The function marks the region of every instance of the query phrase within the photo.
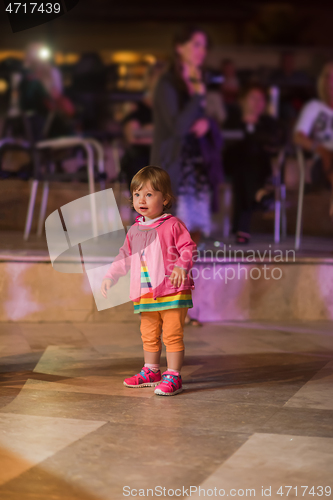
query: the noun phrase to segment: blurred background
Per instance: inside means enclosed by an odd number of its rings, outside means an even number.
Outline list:
[[[95,180],[117,187],[120,203],[124,205],[123,217],[130,222],[132,215],[125,207],[129,177],[126,162],[135,145],[132,126],[134,122],[146,130],[148,139],[140,147],[148,159],[150,150],[149,127],[154,127],[151,109],[154,89],[159,78],[168,67],[175,33],[184,24],[198,24],[208,35],[211,42],[204,65],[207,90],[214,98],[211,113],[222,131],[233,129],[237,116],[241,111],[242,92],[252,85],[261,85],[265,91],[266,112],[279,121],[282,131],[277,148],[289,147],[282,180],[287,190],[285,233],[293,233],[295,229],[299,182],[299,169],[295,152],[291,150],[295,124],[304,105],[317,97],[317,79],[325,64],[333,59],[332,7],[329,2],[300,0],[289,2],[252,1],[179,3],[173,0],[166,2],[111,2],[107,0],[81,1],[75,8],[60,18],[35,28],[13,34],[2,5],[0,27],[0,132],[2,138],[31,141],[61,137],[93,137],[103,146],[104,173],[95,166]],[[29,181],[37,176],[29,148],[10,147],[8,141],[1,144],[0,191],[0,230],[23,231],[26,223],[26,212],[31,193]],[[86,191],[87,174],[84,155],[78,147],[52,153],[45,162],[52,160],[55,186],[49,197],[46,215],[61,203],[74,199]],[[307,235],[332,236],[332,227],[328,209],[330,198],[329,188],[317,199],[315,190],[308,188],[312,183],[310,159],[308,163],[305,182],[305,199],[303,229]],[[253,232],[272,233],[272,216],[267,209],[264,217],[255,215],[253,221]],[[221,210],[215,217],[215,232],[229,236],[232,227],[226,227]],[[226,132],[221,160],[225,186],[232,183],[232,178],[224,167],[224,155],[230,138]],[[34,70],[39,84],[32,89],[30,77]],[[224,201],[225,189],[221,188],[222,208],[229,204]],[[32,231],[36,230],[37,220],[31,219]],[[29,116],[29,128],[20,118]],[[37,209],[41,202],[41,194],[36,197]]]

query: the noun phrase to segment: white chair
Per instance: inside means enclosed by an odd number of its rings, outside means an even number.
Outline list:
[[[104,172],[104,158],[103,149],[100,143],[96,140],[92,138],[70,137],[59,137],[61,138],[50,139],[38,141],[34,146],[35,154],[38,155],[38,152],[48,150],[53,151],[78,147],[82,147],[86,154],[89,191],[90,195],[95,192],[94,170],[94,151],[96,155],[98,170],[101,177],[101,189],[106,188],[103,180]],[[39,171],[39,162],[37,158],[34,163],[34,178],[32,181],[28,208],[24,233],[24,240],[28,239],[30,234],[35,204],[39,182],[42,177]],[[38,222],[37,235],[41,237],[46,212],[49,188],[49,180],[44,180],[42,198]],[[94,235],[96,228],[96,211],[94,206],[92,206],[92,218],[94,230]]]
[[[94,138],[73,137],[64,137],[35,141],[30,120],[34,118],[35,113],[27,112],[23,112],[19,109],[18,102],[14,101],[15,107],[12,103],[5,119],[5,123],[3,134],[6,135],[6,127],[11,120],[19,120],[22,122],[25,139],[18,138],[7,136],[0,139],[0,150],[4,148],[28,151],[31,155],[33,166],[33,179],[31,185],[29,201],[24,232],[24,240],[28,240],[30,234],[35,204],[39,181],[43,179],[43,175],[40,170],[39,153],[46,150],[53,151],[63,149],[70,149],[76,147],[82,147],[86,154],[89,191],[90,195],[95,192],[94,171],[94,154],[95,152],[100,181],[101,189],[105,189],[105,184],[104,153],[102,145]],[[49,188],[49,180],[43,180],[43,191],[38,223],[37,235],[41,237],[47,205]],[[46,136],[53,119],[54,114],[50,112],[45,122],[42,135]],[[94,207],[92,205],[93,221],[93,226],[95,227]],[[57,175],[53,176],[56,181]]]
[[[279,244],[281,237],[286,239],[287,233],[286,203],[286,187],[283,178],[283,172],[282,170],[285,164],[286,159],[287,155],[287,148],[283,147],[280,151],[277,157],[273,179],[275,194],[274,213],[275,211],[274,220],[274,242]]]

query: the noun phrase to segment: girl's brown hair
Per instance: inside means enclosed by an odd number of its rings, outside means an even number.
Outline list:
[[[146,166],[141,169],[133,178],[131,182],[130,187],[131,196],[130,199],[132,208],[133,206],[133,193],[136,191],[140,191],[145,184],[149,181],[154,191],[160,191],[164,198],[168,199],[168,202],[164,206],[164,210],[170,209],[175,198],[172,192],[171,182],[169,174],[163,169],[159,167],[155,166]]]

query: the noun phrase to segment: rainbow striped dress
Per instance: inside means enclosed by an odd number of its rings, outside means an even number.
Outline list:
[[[147,265],[145,258],[144,249],[141,255],[141,295],[140,300],[134,303],[134,313],[139,313],[145,311],[158,311],[176,308],[193,308],[191,289],[185,290],[161,297],[157,297],[154,301],[153,297],[153,293]]]

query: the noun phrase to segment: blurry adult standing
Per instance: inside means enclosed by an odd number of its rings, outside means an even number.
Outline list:
[[[68,119],[74,114],[74,107],[67,97],[63,95],[62,77],[59,69],[50,62],[51,53],[46,47],[39,43],[32,43],[26,49],[24,65],[25,67],[25,72],[20,85],[20,106],[22,110],[36,113],[35,128],[35,138],[38,139],[42,137],[55,137],[61,135],[66,135],[70,133],[71,129]]]
[[[184,222],[191,234],[193,240],[198,244],[203,233],[207,237],[210,233],[211,227],[210,212],[211,208],[212,180],[210,167],[206,162],[204,150],[204,141],[212,132],[211,120],[205,115],[205,103],[206,87],[203,80],[202,68],[207,52],[208,38],[205,32],[198,27],[186,26],[177,35],[174,40],[173,61],[169,68],[161,77],[156,87],[153,105],[154,131],[151,158],[151,164],[158,165],[167,170],[171,178],[173,190],[177,195],[177,202],[176,215]],[[210,151],[214,149],[213,142]]]
[[[76,127],[78,131],[83,132],[88,135],[96,136],[103,128],[108,113],[107,109],[108,105],[108,101],[106,97],[106,89],[108,81],[108,69],[97,52],[84,52],[74,66],[71,74],[72,78],[71,85],[69,90],[71,98],[75,104],[77,109],[76,118]]]

